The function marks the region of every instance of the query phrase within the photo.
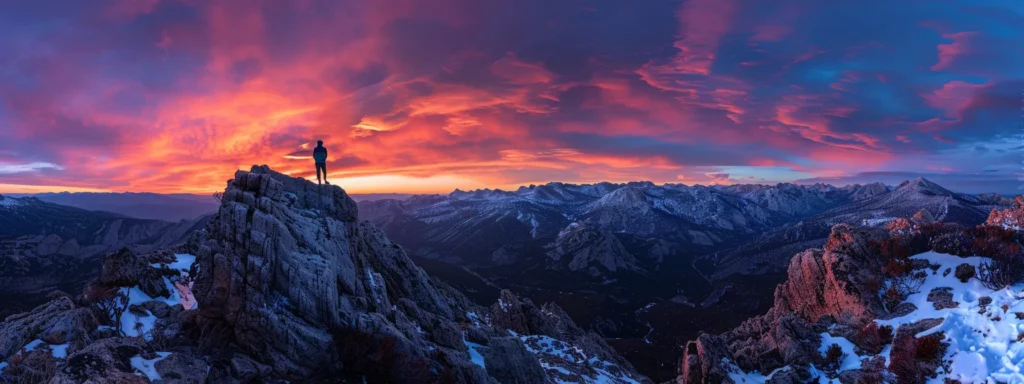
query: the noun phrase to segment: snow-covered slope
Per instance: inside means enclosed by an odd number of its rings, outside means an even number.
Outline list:
[[[971,227],[930,221],[925,213],[909,219],[898,219],[885,227],[834,225],[822,249],[810,249],[796,254],[789,263],[786,280],[774,290],[773,305],[765,314],[753,317],[732,330],[717,335],[703,334],[686,345],[679,382],[687,384],[713,382],[754,383],[1024,383],[1024,273],[1012,258],[1019,257],[1022,232],[1001,227],[996,219]],[[1024,213],[1024,205],[991,214],[997,218]]]
[[[894,329],[919,323],[931,325],[913,335],[917,338],[939,334],[943,343],[948,344],[934,378],[929,378],[928,383],[943,384],[947,378],[965,383],[1024,383],[1024,343],[1019,340],[1024,331],[1024,283],[994,291],[985,287],[977,278],[962,283],[952,272],[965,263],[976,268],[988,259],[980,257],[962,257],[932,252],[928,252],[911,257],[937,267],[927,275],[917,292],[909,296],[906,301],[916,307],[913,311],[894,318],[874,321],[880,326],[890,326]],[[831,330],[820,334],[821,341],[818,350],[823,354],[831,344],[838,344],[846,355],[833,378],[818,367],[814,374],[820,383],[839,383],[838,374],[860,369],[875,357],[881,357],[887,366],[891,363],[892,345],[887,345],[880,353],[872,354],[858,348],[844,336],[830,334]],[[787,366],[769,372],[744,372],[737,367],[729,376],[738,383],[763,383],[775,373],[792,369]]]

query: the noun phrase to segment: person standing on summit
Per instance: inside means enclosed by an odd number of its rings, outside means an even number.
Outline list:
[[[323,145],[323,141],[317,141],[317,147],[313,151],[313,158],[315,162],[315,166],[319,185],[321,182],[321,170],[323,173],[323,183],[330,184],[327,180],[326,162],[328,155],[327,149]]]

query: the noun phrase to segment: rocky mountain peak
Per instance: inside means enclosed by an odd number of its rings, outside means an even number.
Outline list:
[[[943,196],[954,196],[957,194],[937,184],[930,181],[922,176],[910,181],[905,181],[898,186],[896,191],[911,191],[928,195]]]
[[[621,206],[625,207],[646,206],[647,204],[647,196],[643,188],[634,186],[628,186],[608,193],[595,202],[595,205],[604,206]]]
[[[225,189],[218,212],[204,229],[194,232],[184,245],[143,255],[128,248],[106,255],[102,272],[78,303],[62,296],[28,314],[15,315],[0,324],[0,362],[11,361],[21,367],[19,351],[40,345],[63,351],[55,366],[57,383],[88,382],[105,383],[144,382],[131,373],[138,369],[151,380],[176,377],[183,382],[260,382],[282,380],[305,382],[315,378],[329,378],[343,382],[462,383],[513,383],[576,382],[649,383],[597,335],[580,329],[555,305],[536,306],[505,290],[491,310],[474,304],[454,288],[434,280],[411,261],[404,251],[368,222],[360,222],[355,202],[340,187],[316,184],[284,175],[262,165],[238,172]],[[119,318],[83,303],[96,292],[123,293],[129,311]],[[14,374],[0,363],[0,374]]]
[[[637,260],[611,231],[601,229],[587,224],[573,223],[560,232],[555,242],[550,246],[550,250],[546,255],[556,262],[557,267],[575,271],[584,271],[593,276],[600,276],[604,272],[614,272],[622,270],[639,270]]]

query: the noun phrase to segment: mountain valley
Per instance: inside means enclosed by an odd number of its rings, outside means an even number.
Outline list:
[[[0,220],[3,224],[0,287],[8,314],[33,310],[27,319],[37,322],[83,309],[90,289],[126,289],[138,320],[123,327],[142,326],[125,339],[93,333],[78,335],[78,343],[106,340],[103,348],[125,348],[133,333],[145,340],[158,329],[173,329],[183,346],[172,352],[132,343],[142,357],[158,352],[176,355],[180,361],[157,366],[159,372],[181,374],[179,364],[222,364],[197,355],[205,327],[227,328],[235,360],[257,365],[259,378],[374,377],[417,374],[406,371],[374,372],[350,355],[348,368],[285,358],[302,350],[329,350],[341,337],[398,342],[401,360],[449,370],[463,382],[522,380],[634,383],[696,380],[693,365],[709,334],[731,339],[746,321],[781,312],[777,285],[794,282],[793,264],[811,249],[828,247],[838,228],[846,226],[874,233],[942,224],[968,228],[988,222],[1014,228],[1019,219],[1014,213],[993,214],[1016,204],[998,195],[966,195],[953,192],[922,178],[893,187],[877,184],[837,187],[826,185],[774,185],[688,186],[645,183],[575,185],[556,183],[506,190],[457,191],[447,196],[417,195],[402,199],[351,200],[340,188],[318,186],[257,166],[250,172],[239,172],[225,191],[217,213],[175,223],[83,210],[28,197],[0,199]],[[719,350],[734,365],[701,371],[701,377],[736,377],[750,373],[750,365]],[[179,269],[162,284],[151,269],[165,264]],[[801,379],[818,372],[798,361],[789,363]],[[588,365],[562,355],[570,349],[591,357]],[[7,344],[20,345],[33,336],[7,336]],[[80,347],[71,354],[97,356],[98,350]],[[460,342],[451,342],[452,327],[463,330]],[[9,316],[8,327],[21,325],[21,315]],[[401,376],[400,382],[417,382],[419,376]],[[299,338],[287,342],[274,338],[284,334]],[[201,309],[181,311],[179,302]],[[211,371],[210,375],[232,376],[238,373]],[[171,304],[172,315],[156,302]]]
[[[935,219],[971,226],[984,222],[990,210],[1012,205],[1012,199],[991,195],[976,196],[954,193],[925,179],[915,179],[891,188],[880,183],[839,187],[827,185],[746,185],[712,186],[656,185],[649,183],[574,185],[560,183],[523,187],[513,192],[496,190],[456,191],[446,196],[422,195],[404,199],[360,202],[361,213],[407,250],[428,272],[463,288],[495,295],[493,286],[507,288],[536,301],[558,303],[580,324],[602,334],[648,376],[659,381],[677,375],[673,361],[663,356],[680,354],[678,347],[703,332],[724,331],[771,308],[773,287],[784,281],[791,256],[809,248],[821,248],[835,224],[882,226],[895,219],[926,211]]]

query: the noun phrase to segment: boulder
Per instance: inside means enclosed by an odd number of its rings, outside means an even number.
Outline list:
[[[778,371],[769,379],[767,380],[765,384],[803,384],[811,382],[812,377],[810,371],[807,367],[797,366],[796,368],[792,367]]]
[[[520,298],[506,289],[501,291],[497,302],[491,306],[491,317],[492,321],[496,326],[510,330],[522,334],[531,334],[530,328],[526,313],[524,311],[524,305]]]
[[[42,256],[46,256],[56,254],[59,252],[64,242],[59,236],[51,234],[51,235],[45,237],[36,247],[35,254]]]
[[[948,287],[939,287],[931,290],[928,295],[927,301],[932,302],[933,307],[938,310],[958,307],[959,303],[952,300],[953,299],[952,288]]]
[[[230,373],[233,378],[242,382],[249,382],[255,379],[267,376],[272,370],[272,368],[266,365],[260,363],[247,356],[239,354],[235,354],[230,360]]]
[[[862,368],[843,372],[839,376],[839,380],[841,384],[885,384],[896,383],[896,377],[885,370],[886,358],[879,356],[872,357],[874,358],[862,360]]]
[[[89,333],[98,327],[99,323],[90,308],[76,308],[71,300],[67,297],[60,297],[50,302],[42,305],[29,312],[10,316],[0,323],[0,361],[5,360],[34,339],[45,339],[59,343],[83,344],[93,341]]]
[[[136,287],[151,297],[170,297],[170,293],[159,270],[153,268],[146,257],[141,256],[131,249],[126,247],[105,256],[99,282],[107,286]]]
[[[728,375],[731,371],[729,364],[732,358],[728,348],[720,337],[703,334],[695,341],[691,341],[686,345],[681,367],[682,375],[679,382],[683,384],[725,383],[732,382]]]
[[[161,376],[161,383],[174,384],[203,384],[207,382],[209,367],[206,361],[193,353],[184,353],[176,352],[158,361],[154,365],[156,372]]]
[[[166,303],[162,301],[149,301],[139,305],[143,308],[148,311],[153,315],[161,319],[169,317],[173,314],[171,306]]]
[[[483,353],[487,373],[502,383],[520,382],[525,383],[540,383],[545,381],[546,374],[539,363],[525,348],[519,338],[513,337],[491,338],[487,349]]]
[[[131,358],[140,354],[144,351],[138,340],[134,338],[109,338],[94,342],[82,350],[68,356],[66,363],[58,370],[56,375],[49,383],[54,384],[77,384],[84,383],[107,384],[144,384],[150,382],[146,378],[135,375],[131,366]]]

